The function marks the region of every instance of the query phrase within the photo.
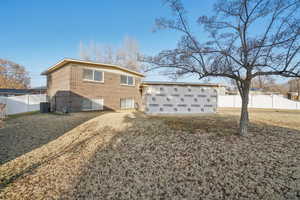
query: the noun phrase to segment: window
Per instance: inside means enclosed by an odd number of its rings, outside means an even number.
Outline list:
[[[83,98],[81,104],[82,110],[103,110],[103,99],[91,99]]]
[[[128,85],[133,86],[134,84],[134,77],[131,76],[121,75],[121,84],[124,85]]]
[[[92,110],[92,101],[89,99],[82,99],[82,110]]]
[[[83,69],[83,79],[86,80],[92,81],[103,82],[103,75],[104,75],[102,71],[98,70],[90,69]]]
[[[102,76],[102,72],[98,71],[94,71],[94,80],[97,81],[102,81],[103,80]]]
[[[129,85],[134,85],[133,77],[127,76],[128,84]]]
[[[127,84],[127,76],[121,75],[121,84]]]
[[[120,102],[121,109],[133,109],[134,107],[134,99],[130,98],[123,98],[125,99],[121,99]]]

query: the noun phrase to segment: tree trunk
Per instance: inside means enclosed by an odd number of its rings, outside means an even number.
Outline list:
[[[240,136],[244,136],[247,135],[248,131],[249,117],[248,112],[249,94],[250,86],[250,82],[245,82],[247,83],[244,83],[241,89],[242,91],[241,97],[242,99],[242,104],[240,120],[239,130],[239,134]]]
[[[249,116],[248,115],[248,96],[246,101],[246,97],[242,97],[242,106],[240,120],[239,131],[239,135],[242,136],[247,135],[248,131]]]
[[[297,79],[297,92],[298,92],[297,96],[297,100],[300,101],[300,79]]]

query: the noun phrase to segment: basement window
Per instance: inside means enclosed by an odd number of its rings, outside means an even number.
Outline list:
[[[122,98],[124,99],[120,99],[120,105],[121,109],[133,109],[134,107],[134,99],[132,98]]]
[[[103,99],[93,99],[83,98],[81,101],[81,108],[83,111],[94,110],[103,110]]]
[[[103,72],[99,70],[89,69],[85,68],[87,69],[83,69],[83,80],[92,81],[100,82],[104,82],[103,76],[104,78],[104,74]]]
[[[82,99],[81,105],[82,103],[81,107],[82,105],[82,110],[92,110],[92,101],[89,99]]]
[[[135,84],[134,81],[135,83],[134,78],[133,76],[121,75],[121,77],[120,81],[121,85],[127,85],[132,86]]]

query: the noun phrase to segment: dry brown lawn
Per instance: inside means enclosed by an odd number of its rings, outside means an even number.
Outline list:
[[[46,143],[40,144],[13,159],[7,161],[0,166],[0,177],[1,183],[0,199],[200,199],[300,199],[300,112],[279,110],[251,110],[250,115],[251,122],[249,135],[245,137],[239,137],[236,133],[239,112],[235,109],[226,109],[212,115],[184,116],[147,117],[140,113],[107,113],[97,116],[50,140]],[[51,134],[51,129],[60,127],[60,123],[67,124],[72,121],[63,123],[61,119],[49,125],[45,124],[42,129],[36,130],[46,134]],[[20,120],[32,119],[42,117],[41,115],[23,116]],[[18,129],[29,129],[26,124],[18,125]]]
[[[65,133],[83,123],[99,115],[99,113],[93,112],[87,112],[85,113],[73,113],[68,115],[50,114],[41,114],[37,113],[27,114],[21,114],[10,117],[5,121],[0,124],[0,164],[7,162],[48,143],[51,141],[56,139]]]

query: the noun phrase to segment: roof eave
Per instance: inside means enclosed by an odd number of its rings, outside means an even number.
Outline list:
[[[47,75],[52,72],[59,68],[68,63],[82,63],[94,65],[110,67],[113,67],[120,70],[125,71],[132,74],[142,77],[145,77],[145,75],[141,73],[125,68],[120,66],[108,64],[103,63],[99,63],[95,62],[87,61],[72,59],[66,58],[62,60],[49,68],[45,71],[40,74],[43,75]]]
[[[210,84],[200,83],[196,83],[180,82],[149,82],[145,81],[147,82],[142,82],[141,84],[142,88],[143,86],[156,85],[176,85],[181,86],[179,85],[184,86],[195,86],[212,87],[226,87],[226,86],[219,84]]]

